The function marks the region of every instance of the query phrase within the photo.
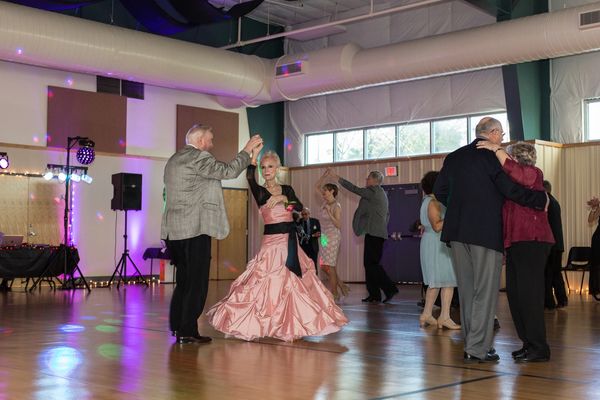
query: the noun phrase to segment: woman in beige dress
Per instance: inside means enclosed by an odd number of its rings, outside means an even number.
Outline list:
[[[315,183],[315,191],[324,201],[322,206],[320,219],[321,227],[320,247],[321,269],[327,274],[330,284],[330,290],[336,300],[340,299],[339,289],[342,296],[346,296],[349,291],[349,287],[337,276],[337,263],[341,239],[341,205],[337,202],[338,186],[333,183],[325,183],[326,173]]]

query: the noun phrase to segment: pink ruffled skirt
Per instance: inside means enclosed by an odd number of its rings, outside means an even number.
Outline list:
[[[212,307],[207,313],[210,325],[227,336],[250,341],[262,337],[276,338],[285,341],[290,341],[307,336],[323,336],[337,331],[349,322],[341,309],[336,305],[332,296],[317,277],[311,260],[298,247],[298,254],[302,272],[302,279],[291,272],[285,265],[287,254],[287,234],[265,235],[260,250],[256,257],[248,263],[246,271],[233,282],[227,296]]]

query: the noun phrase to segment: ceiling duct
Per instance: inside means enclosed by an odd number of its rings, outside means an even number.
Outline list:
[[[7,3],[0,1],[0,59],[9,61],[96,75],[105,75],[161,86],[216,95],[221,103],[227,107],[252,106],[268,103],[411,80],[595,51],[600,49],[600,28],[594,24],[580,25],[587,22],[585,15],[600,11],[600,2],[562,10],[365,50],[353,44],[282,57],[275,61],[167,38]],[[302,64],[302,73],[276,76],[277,66]]]

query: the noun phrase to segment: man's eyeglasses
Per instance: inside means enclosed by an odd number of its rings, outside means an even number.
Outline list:
[[[503,137],[505,137],[506,133],[498,128],[494,128],[489,132],[493,132],[495,131]]]

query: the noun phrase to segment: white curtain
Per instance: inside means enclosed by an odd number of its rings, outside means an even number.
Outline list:
[[[285,112],[285,125],[286,145],[285,164],[289,166],[300,166],[304,158],[303,135],[310,133],[415,121],[482,112],[491,112],[506,109],[501,68],[495,68],[482,71],[373,87],[355,91],[308,98],[286,103]],[[487,24],[495,23],[495,18],[461,1],[454,1],[442,4],[401,13],[348,25],[345,33],[304,42],[287,40],[287,53],[294,54],[354,42],[365,49]]]

